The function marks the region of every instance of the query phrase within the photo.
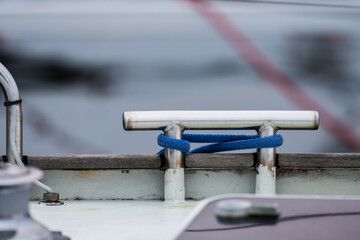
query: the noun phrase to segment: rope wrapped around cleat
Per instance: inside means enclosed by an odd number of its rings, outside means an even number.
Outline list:
[[[160,134],[158,137],[158,145],[167,148],[178,150],[185,153],[210,153],[227,151],[247,149],[260,148],[272,148],[281,146],[283,142],[283,139],[281,135],[277,135],[265,137],[260,138],[258,135],[236,135],[214,134],[183,134],[182,139],[176,139]],[[191,147],[190,142],[201,143],[212,143],[214,144],[205,145],[194,149],[190,151]],[[157,154],[162,154],[164,150],[162,150]]]

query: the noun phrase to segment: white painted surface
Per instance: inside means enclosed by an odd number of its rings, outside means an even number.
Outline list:
[[[205,171],[199,170],[187,171],[185,181],[186,197],[190,199],[202,199],[210,197],[221,194],[236,193],[255,193],[255,171],[251,169],[245,169],[241,170],[239,169],[237,170],[225,170]]]
[[[31,202],[30,207],[30,211],[33,217],[47,227],[52,231],[60,231],[65,235],[70,237],[74,240],[105,240],[120,239],[133,240],[140,239],[157,240],[168,239],[179,227],[187,215],[193,208],[197,202],[193,201],[187,201],[183,203],[168,203],[161,201],[66,201],[65,206],[52,207],[41,205],[36,202]]]
[[[60,193],[62,199],[84,199],[91,200],[102,199],[106,200],[119,199],[162,199],[164,188],[163,171],[159,170],[130,170],[126,171],[118,170],[80,171],[49,170],[44,172],[44,177],[42,181],[53,188],[53,190]],[[32,186],[31,199],[38,199],[42,197],[43,191]]]
[[[130,170],[126,171],[118,170],[88,171],[76,171],[46,170],[42,181],[50,186],[56,191],[60,193],[62,199],[110,200],[114,199],[133,200],[156,200],[164,198],[164,172],[160,170]],[[220,170],[214,171],[196,170],[186,171],[185,176],[185,197],[189,199],[201,199],[221,194],[232,193],[254,193],[255,185],[255,174],[253,170],[249,169],[239,170]],[[31,199],[38,199],[42,198],[43,191],[32,186],[31,195]]]
[[[95,171],[44,171],[45,175],[43,181],[61,194],[61,199],[113,200],[111,199],[136,200],[156,200],[164,198],[164,172],[160,170],[133,170],[125,171],[117,170]],[[360,195],[360,171],[356,169],[329,169],[315,170],[317,169],[302,170],[290,169],[284,172],[283,167],[278,170],[276,181],[276,194],[330,195]],[[197,200],[221,194],[238,193],[250,194],[255,193],[255,182],[256,174],[254,169],[225,170],[186,170],[185,175],[185,198]],[[31,199],[38,199],[42,197],[42,191],[33,187],[31,193]]]
[[[276,167],[272,167],[271,172],[268,167],[269,166],[259,165],[257,169],[258,173],[256,176],[256,191],[255,189],[256,194],[267,195],[275,195],[276,193]]]
[[[312,195],[344,195],[351,196],[360,195],[360,173],[358,169],[321,169],[299,170],[294,169],[286,173],[278,174],[276,182],[277,194],[289,194]]]
[[[165,171],[164,180],[164,195],[165,201],[174,202],[183,202],[185,199],[185,173],[184,168],[180,168],[182,169],[168,169]]]

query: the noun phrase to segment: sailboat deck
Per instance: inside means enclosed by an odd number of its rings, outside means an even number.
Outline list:
[[[59,193],[65,204],[61,206],[47,206],[37,202],[42,196],[42,191],[37,188],[32,187],[30,210],[34,218],[43,223],[53,231],[60,230],[66,236],[77,239],[171,239],[184,221],[197,204],[199,200],[221,194],[241,194],[248,195],[254,193],[256,172],[255,168],[257,153],[246,153],[244,154],[194,154],[185,156],[185,181],[186,201],[182,203],[164,202],[164,162],[160,155],[83,155],[61,156],[26,156],[27,164],[43,169],[45,174],[43,181]],[[359,198],[360,192],[360,154],[281,154],[277,154],[276,190],[279,196],[300,196],[319,195],[342,196],[342,198]]]
[[[96,240],[103,239],[152,239],[156,240],[169,239],[170,235],[174,236],[174,232],[179,229],[179,225],[184,221],[189,212],[193,209],[197,202],[193,201],[187,201],[184,203],[171,204],[160,201],[93,201],[86,200],[82,201],[65,201],[64,206],[54,206],[50,207],[36,202],[31,202],[30,207],[30,212],[35,219],[44,224],[53,231],[61,231],[63,235],[70,237],[72,239]]]
[[[160,155],[74,155],[70,156],[26,156],[28,165],[39,167],[44,170],[45,174],[43,181],[59,192],[62,199],[71,200],[75,199],[108,200],[118,199],[123,200],[162,200],[164,196],[164,162]],[[277,194],[326,195],[360,195],[360,154],[279,154],[277,156],[276,188]],[[186,199],[193,200],[198,200],[220,194],[237,193],[251,194],[255,192],[255,181],[256,173],[255,166],[257,157],[255,153],[247,153],[243,154],[194,154],[185,156],[185,179]],[[42,198],[42,191],[34,187],[30,198],[35,200]]]

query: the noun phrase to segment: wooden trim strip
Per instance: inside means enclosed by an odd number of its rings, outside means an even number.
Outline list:
[[[188,168],[234,168],[249,167],[253,167],[255,162],[256,154],[252,153],[247,153],[243,154],[191,154],[186,156],[185,161],[185,166]]]
[[[27,164],[30,166],[34,166],[44,170],[83,170],[116,169],[156,169],[161,167],[161,160],[159,155],[68,155],[64,156],[27,156]]]
[[[160,156],[153,154],[155,155],[77,155],[55,156],[28,156],[25,158],[28,165],[37,167],[46,170],[76,170],[121,169],[158,169],[163,165]],[[247,154],[193,154],[185,156],[185,166],[188,168],[230,168],[253,167],[254,163],[255,155],[251,153]]]
[[[360,168],[360,153],[336,153],[314,154],[292,154],[286,153],[288,154],[278,154],[278,167],[299,167],[312,168],[310,167],[317,168]]]
[[[76,155],[54,156],[26,156],[24,160],[28,165],[37,167],[46,170],[84,170],[129,169],[158,169],[162,167],[162,161],[159,155],[154,154],[152,155]],[[338,153],[316,154],[296,154],[282,153],[277,155],[277,166],[289,168],[360,168],[360,153]],[[254,167],[256,163],[257,153],[244,153],[240,154],[194,154],[186,155],[185,160],[185,168],[199,168],[208,169],[212,168],[225,169],[232,169],[248,167]]]

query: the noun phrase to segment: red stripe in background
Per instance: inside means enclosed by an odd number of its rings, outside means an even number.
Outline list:
[[[1,34],[0,35],[0,46],[4,44],[5,42],[5,41]]]
[[[307,110],[317,110],[321,118],[321,127],[342,143],[353,151],[360,152],[360,135],[355,132],[355,130],[348,126],[345,122],[338,118],[319,104],[316,100],[312,98],[298,85],[287,75],[280,69],[258,48],[246,36],[236,25],[232,23],[230,19],[210,2],[203,0],[182,0],[187,3],[203,17],[214,29],[233,49],[237,54],[241,57],[265,80],[294,105],[300,109]]]

